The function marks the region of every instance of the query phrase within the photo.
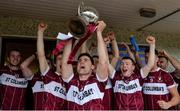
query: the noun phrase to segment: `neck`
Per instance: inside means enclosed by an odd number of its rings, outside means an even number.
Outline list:
[[[11,65],[9,63],[8,67],[12,70],[19,70],[19,66]]]
[[[79,79],[82,81],[87,80],[91,74],[90,72],[89,74],[81,75],[79,75]]]

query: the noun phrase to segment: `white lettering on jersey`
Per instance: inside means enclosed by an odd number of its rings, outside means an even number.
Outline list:
[[[137,92],[137,91],[141,91],[142,89],[142,87],[141,87],[138,79],[134,79],[136,80],[129,81],[129,83],[125,83],[123,80],[119,80],[115,82],[114,91],[114,92],[118,92],[127,94],[131,94]]]
[[[73,84],[68,91],[67,96],[67,100],[73,102],[77,104],[82,105],[89,102],[90,101],[96,99],[103,99],[104,93],[101,93],[97,85],[97,83],[94,83],[86,85],[82,91],[79,91],[79,88],[77,86],[73,86]]]
[[[44,92],[44,83],[41,81],[36,81],[36,82],[32,88],[33,93],[40,92]]]
[[[61,83],[58,83],[54,81],[51,82],[47,84],[44,84],[45,93],[46,92],[47,92],[57,97],[64,99],[66,99],[66,92],[65,87],[63,87]]]
[[[0,84],[7,85],[5,86],[10,86],[20,88],[27,88],[28,81],[24,78],[16,78],[15,76],[3,73],[0,77]]]
[[[143,86],[143,93],[149,95],[164,95],[169,93],[169,92],[165,83],[144,83]]]

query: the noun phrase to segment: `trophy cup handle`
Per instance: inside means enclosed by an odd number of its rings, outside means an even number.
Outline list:
[[[80,5],[79,3],[78,10],[78,16],[81,16],[82,9],[84,8],[84,2],[82,1]]]

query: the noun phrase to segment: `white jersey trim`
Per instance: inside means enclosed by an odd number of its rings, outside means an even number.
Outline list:
[[[98,74],[96,72],[96,77],[99,82],[104,82],[108,79],[108,75],[105,79],[100,79]]]
[[[54,81],[51,82],[47,84],[44,84],[44,88],[45,92],[47,92],[57,97],[64,99],[66,99],[66,91],[65,87],[63,87],[61,83],[58,83]]]
[[[34,76],[34,73],[31,77],[25,78],[28,80],[32,80]]]
[[[50,69],[49,65],[46,70],[41,74],[44,76],[45,76]]]
[[[103,99],[104,95],[104,93],[100,92],[100,90],[97,84],[98,83],[91,83],[93,84],[89,84],[85,86],[83,87],[85,88],[78,90],[80,89],[76,86],[72,85],[71,86],[68,91],[67,96],[67,101],[70,101],[75,103],[79,105],[82,105],[89,102],[90,101],[96,99]]]
[[[164,95],[169,94],[169,89],[168,91],[167,87],[165,83],[144,83],[143,86],[143,93],[149,95]]]
[[[69,83],[72,79],[74,77],[74,73],[72,73],[70,77],[68,79],[64,79],[62,78],[63,81],[67,83]]]
[[[117,80],[115,83],[115,85],[113,89],[115,93],[119,93],[130,94],[134,93],[138,91],[142,91],[142,87],[140,86],[139,79],[136,79],[132,80],[127,83],[126,83],[122,80]]]
[[[115,76],[116,70],[114,69],[112,74],[109,75],[109,76],[112,80]]]
[[[174,84],[167,87],[169,89],[175,87],[177,87],[179,85],[175,83]]]
[[[32,88],[33,93],[40,92],[44,92],[45,91],[44,88],[44,83],[41,81],[36,81],[36,82]]]
[[[28,81],[24,78],[16,78],[15,76],[4,73],[0,76],[0,84],[7,85],[5,86],[10,86],[20,88],[27,88]]]

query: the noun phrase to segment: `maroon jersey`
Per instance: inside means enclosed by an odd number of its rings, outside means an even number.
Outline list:
[[[168,88],[171,88],[176,86],[174,81],[171,75],[168,73],[159,68],[158,67],[157,71],[153,72],[150,72],[146,79],[144,81],[143,87],[144,99],[145,105],[145,109],[150,110],[159,110],[161,109],[158,104],[157,102],[158,100],[162,100],[166,101],[166,102],[171,100],[171,96],[169,92]]]
[[[77,75],[72,75],[71,79],[65,82],[67,82],[66,86],[67,90],[68,91],[66,96],[67,98],[67,109],[70,110],[102,110],[104,109],[103,100],[105,89],[105,87],[107,83],[107,81],[103,82],[100,82],[97,78],[95,74],[92,74],[87,80],[81,81],[79,79]]]
[[[117,110],[143,110],[144,108],[144,104],[143,100],[142,89],[143,81],[141,76],[140,71],[134,71],[134,73],[129,77],[125,77],[119,72],[114,73],[111,78],[112,79],[113,91],[114,91],[115,107],[113,107]]]
[[[65,86],[60,75],[59,77],[55,72],[48,68],[46,72],[43,74],[41,75],[45,76],[43,78],[44,85],[45,95],[45,102],[43,103],[44,105],[44,109],[47,110],[61,110],[65,109],[66,105],[65,107],[66,93]]]
[[[105,91],[103,99],[104,109],[107,110],[111,110],[113,107],[113,93],[112,84],[110,80],[111,79],[108,79],[107,84],[105,88]]]
[[[25,107],[25,96],[27,88],[28,81],[23,77],[22,72],[21,70],[13,71],[8,68],[10,67],[5,66],[0,68],[0,109],[7,110],[23,110]]]
[[[45,95],[44,91],[45,93],[44,88],[43,77],[38,73],[36,74],[35,74],[31,81],[29,81],[30,84],[32,89],[33,95],[33,109],[36,110],[44,110],[44,102],[45,104],[44,93]]]

